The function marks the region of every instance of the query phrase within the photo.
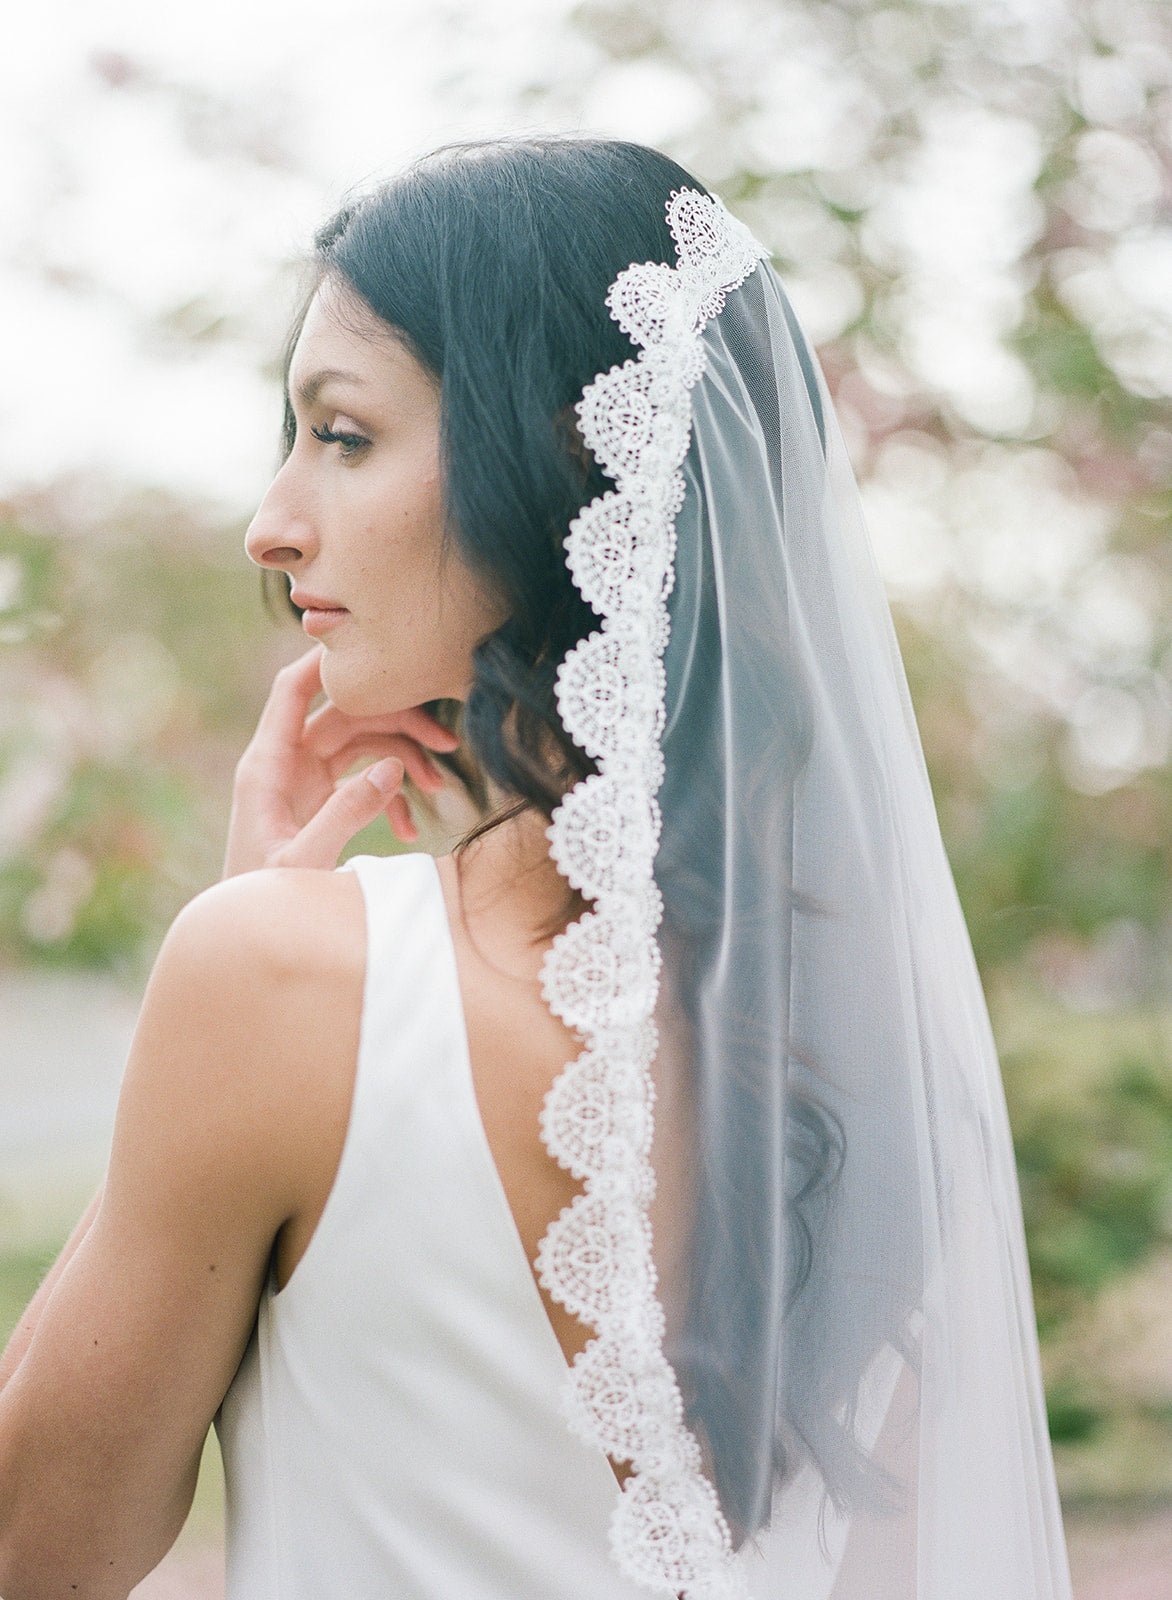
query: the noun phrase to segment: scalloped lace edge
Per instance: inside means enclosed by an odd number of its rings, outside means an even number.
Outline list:
[[[542,991],[552,1010],[585,1037],[585,1047],[552,1084],[542,1105],[541,1132],[548,1152],[585,1185],[547,1228],[534,1263],[549,1294],[597,1331],[569,1368],[562,1405],[575,1435],[633,1466],[612,1515],[608,1541],[620,1569],[636,1583],[696,1600],[735,1600],[748,1595],[715,1490],[704,1473],[699,1442],[685,1424],[681,1389],[663,1351],[664,1315],[656,1290],[648,1209],[656,1184],[650,1161],[659,953],[655,937],[663,906],[652,872],[661,827],[656,793],[663,781],[664,653],[670,629],[666,601],[674,580],[675,520],[685,494],[682,471],[692,429],[691,389],[706,370],[702,328],[769,253],[718,198],[687,188],[672,192],[666,208],[678,262],[631,264],[612,283],[605,304],[640,352],[587,384],[576,407],[582,438],[615,487],[588,504],[569,525],[567,558],[576,586],[604,619],[601,629],[580,640],[559,665],[554,692],[564,727],[599,769],[568,791],[546,831],[558,869],[595,904],[554,940],[542,966]]]

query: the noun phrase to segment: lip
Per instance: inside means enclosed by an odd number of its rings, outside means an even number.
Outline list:
[[[294,605],[301,609],[323,610],[323,611],[347,609],[325,598],[294,589],[290,593],[290,599]]]
[[[344,608],[325,609],[309,607],[302,612],[301,625],[306,632],[314,635],[326,631],[340,623],[350,613]]]

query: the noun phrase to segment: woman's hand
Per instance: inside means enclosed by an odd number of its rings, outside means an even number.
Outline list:
[[[320,667],[323,646],[318,645],[278,671],[255,732],[237,764],[222,878],[267,866],[295,866],[333,870],[344,845],[382,811],[405,843],[419,836],[400,788],[407,770],[420,788],[433,791],[443,787],[445,775],[425,754],[424,746],[445,751],[456,749],[460,740],[418,706],[376,717],[350,717],[328,701],[310,716],[308,707],[321,688]],[[338,784],[337,777],[362,756],[390,756]]]

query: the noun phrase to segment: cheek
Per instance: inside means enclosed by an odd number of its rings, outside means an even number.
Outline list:
[[[375,482],[364,485],[364,505],[353,508],[362,526],[359,582],[367,603],[362,647],[346,659],[340,651],[330,697],[351,713],[374,713],[389,692],[397,703],[412,704],[454,691],[467,680],[470,653],[478,641],[505,620],[508,611],[494,598],[490,585],[467,565],[454,535],[444,542],[443,482],[434,454],[422,450],[401,458]]]
[[[430,554],[437,560],[441,541],[443,518],[442,482],[433,456],[415,454],[396,464],[394,470],[383,479],[377,490],[381,524],[392,543],[412,563]]]

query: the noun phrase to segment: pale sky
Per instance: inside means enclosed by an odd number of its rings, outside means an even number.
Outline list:
[[[78,470],[95,505],[128,489],[156,487],[206,505],[213,518],[248,520],[275,469],[279,386],[259,370],[278,353],[294,301],[289,265],[343,196],[445,138],[535,127],[612,133],[674,148],[714,111],[688,71],[647,60],[599,71],[597,49],[567,22],[574,0],[212,0],[183,7],[136,0],[39,0],[6,18],[0,84],[0,496],[34,490]],[[862,234],[866,252],[895,272],[912,378],[944,394],[973,428],[1014,432],[1029,420],[1037,401],[1027,368],[1003,346],[1028,286],[1018,263],[1041,221],[1030,187],[1042,156],[1037,134],[1027,121],[960,94],[932,106],[922,144],[872,208]],[[1039,416],[1030,463],[1014,465],[1014,450],[990,445],[963,464],[964,494],[925,441],[901,438],[876,462],[866,491],[869,526],[892,594],[929,596],[948,567],[996,597],[1060,595],[1103,548],[1110,518],[1080,495],[1045,440],[1050,418]],[[1143,394],[1172,387],[1172,233],[1148,220],[1161,177],[1153,154],[1122,135],[1097,131],[1081,152],[1079,204],[1114,234],[1105,261],[1065,251],[1062,288],[1100,324],[1118,371]],[[682,9],[691,51],[739,48],[763,109],[739,134],[748,153],[782,171],[811,164],[841,187],[852,183],[853,145],[879,111],[812,30],[808,6],[771,6],[776,46],[755,55],[736,43],[756,15],[756,0],[722,0],[719,6]],[[859,290],[831,216],[800,192],[761,222],[795,260],[784,281],[815,345],[834,337],[856,310]],[[1143,644],[1144,607],[1124,573],[1104,567],[1090,632],[1108,652]],[[1084,73],[1077,90],[1090,109],[1124,105],[1134,86],[1125,75]],[[1039,29],[1065,26],[1058,0],[986,0],[998,13],[1029,12]],[[228,319],[227,336],[194,341],[185,330],[217,316]],[[103,79],[122,56],[135,76],[114,93]],[[146,337],[147,317],[173,319],[181,331]],[[268,166],[240,159],[240,143],[274,152]],[[853,436],[848,381],[839,408],[849,447]],[[522,108],[531,87],[551,90],[530,117]],[[891,375],[868,367],[865,380],[881,389]]]
[[[256,370],[278,348],[292,304],[278,274],[347,190],[444,138],[518,124],[508,110],[533,63],[554,61],[562,10],[557,0],[497,0],[480,7],[412,6],[399,1],[203,0],[200,5],[170,7],[130,0],[51,0],[15,11],[7,21],[0,73],[0,244],[0,493],[45,482],[66,467],[89,467],[113,479],[206,497],[231,515],[257,500],[272,470],[279,411],[275,389]],[[147,83],[112,93],[90,66],[94,52],[123,53],[155,83],[180,83],[211,98],[201,153],[194,153],[179,128],[175,99]],[[139,320],[198,299],[229,315],[242,334],[217,344],[178,339],[144,349]],[[238,108],[232,132],[273,130],[297,171],[258,167],[216,147],[217,100]],[[52,266],[58,284],[45,283],[43,267]]]
[[[291,307],[292,283],[281,271],[349,187],[381,174],[443,138],[532,125],[518,109],[524,87],[535,81],[554,87],[539,125],[585,128],[667,143],[709,110],[693,80],[653,61],[612,69],[595,81],[595,48],[565,22],[573,0],[461,0],[414,5],[398,0],[211,0],[175,8],[139,0],[45,0],[12,12],[0,66],[0,330],[0,493],[43,483],[65,468],[89,467],[110,479],[208,497],[230,515],[256,503],[272,469],[277,412],[275,387],[256,370],[278,347]],[[1040,154],[1029,125],[961,102],[942,109],[922,154],[869,221],[872,248],[895,252],[918,310],[910,350],[925,379],[949,388],[975,424],[1019,422],[1034,401],[1026,370],[1000,347],[999,331],[1020,290],[1005,273],[1036,220],[1028,191]],[[864,125],[869,111],[794,13],[793,48],[759,67],[762,113],[745,132],[747,142],[779,167],[850,162],[843,124]],[[850,273],[825,269],[825,239],[810,239],[816,270],[786,279],[814,342],[834,335],[858,296]],[[216,343],[177,337],[144,348],[140,321],[194,302],[228,315],[237,333]],[[144,77],[113,93],[94,71],[94,58],[124,55]],[[232,152],[238,137],[277,144],[294,169],[245,163]],[[198,151],[184,136],[170,83],[200,95]],[[788,239],[800,243],[804,218],[794,215]],[[735,8],[720,7],[723,27],[735,27]]]

